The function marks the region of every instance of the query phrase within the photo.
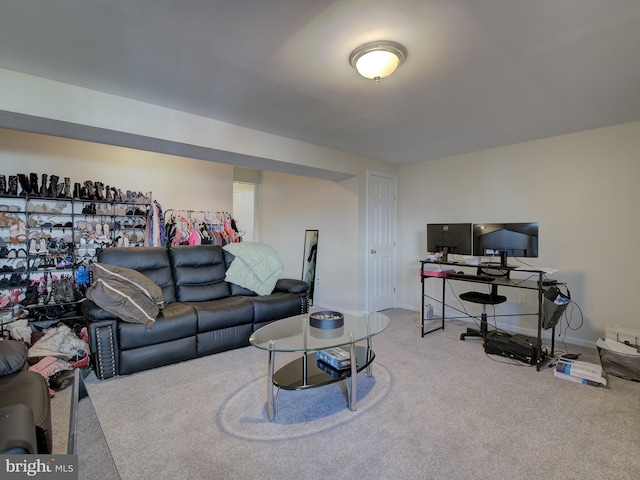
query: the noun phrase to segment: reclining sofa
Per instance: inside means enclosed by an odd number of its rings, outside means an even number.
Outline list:
[[[29,351],[23,342],[16,340],[0,340],[0,454],[48,454],[52,452],[52,422],[49,390],[46,379],[39,373],[28,370],[27,355]]]
[[[218,245],[199,245],[195,246],[112,248],[98,252],[97,262],[135,270],[151,280],[161,288],[165,304],[150,329],[145,324],[128,322],[105,310],[88,299],[83,302],[82,311],[87,323],[92,358],[96,376],[100,379],[137,372],[249,345],[249,336],[257,329],[273,321],[308,312],[308,284],[302,281],[289,279],[279,279],[270,295],[259,295],[247,289],[225,281],[225,274],[235,257]]]

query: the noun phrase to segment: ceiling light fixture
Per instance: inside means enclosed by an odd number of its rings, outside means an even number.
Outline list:
[[[377,84],[381,78],[385,78],[393,73],[399,65],[403,63],[407,57],[407,51],[405,47],[397,42],[382,40],[367,43],[356,48],[351,54],[349,58],[350,63],[363,77],[374,80]]]

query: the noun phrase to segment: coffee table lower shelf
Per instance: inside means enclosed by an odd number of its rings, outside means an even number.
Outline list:
[[[280,389],[289,390],[301,390],[319,387],[346,380],[347,384],[350,410],[356,411],[356,381],[353,368],[342,370],[334,370],[317,360],[315,352],[307,353],[285,365],[272,374],[269,384],[268,411],[270,422],[275,419],[277,412],[277,397]],[[375,353],[370,347],[360,346],[355,346],[356,367],[355,373],[367,370],[367,375],[371,377],[371,365],[375,357]],[[270,372],[273,372],[273,354],[270,360]]]

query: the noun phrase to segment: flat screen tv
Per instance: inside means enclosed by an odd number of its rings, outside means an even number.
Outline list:
[[[473,224],[473,256],[499,256],[502,264],[506,262],[506,257],[522,257],[533,258],[538,257],[538,248],[539,226],[538,222],[531,222],[525,223],[522,222],[518,223],[495,223]]]
[[[472,255],[472,223],[440,223],[438,224],[427,224],[427,250],[430,252],[443,253],[443,261],[448,261],[448,254],[467,255]]]

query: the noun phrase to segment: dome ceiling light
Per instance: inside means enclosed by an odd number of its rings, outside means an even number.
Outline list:
[[[373,79],[377,84],[380,79],[391,75],[396,69],[400,65],[404,62],[407,57],[407,52],[406,48],[397,42],[382,40],[367,43],[358,47],[350,54],[349,61],[352,66],[357,70],[360,75],[368,79]]]

